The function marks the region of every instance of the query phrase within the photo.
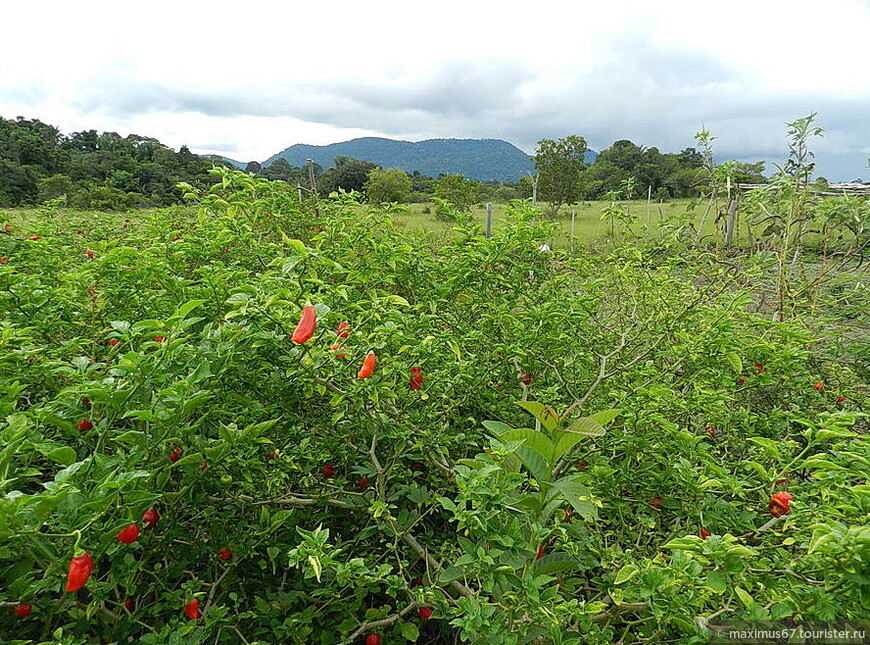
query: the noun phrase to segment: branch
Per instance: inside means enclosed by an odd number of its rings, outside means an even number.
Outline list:
[[[401,618],[421,605],[415,601],[410,603],[397,613],[386,618],[374,621],[363,622],[357,629],[344,640],[339,643],[339,645],[349,645],[355,641],[360,635],[368,631],[369,632],[382,627],[388,627],[394,624]]]

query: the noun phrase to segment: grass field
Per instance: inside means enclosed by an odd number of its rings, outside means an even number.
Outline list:
[[[584,202],[574,206],[563,206],[555,218],[556,230],[550,246],[560,249],[569,249],[572,243],[580,245],[603,243],[611,240],[610,223],[601,219],[604,210],[610,202]],[[664,226],[700,221],[705,206],[699,205],[691,210],[692,200],[676,200],[671,202],[650,204],[649,209],[645,201],[622,202],[621,207],[635,218],[630,235],[617,223],[615,229],[615,238],[622,242],[628,237],[641,238],[658,236]],[[453,227],[451,223],[437,219],[428,204],[406,204],[407,211],[394,217],[394,222],[410,231],[429,232],[448,237]],[[492,204],[492,228],[497,231],[503,220],[506,204]],[[484,229],[486,221],[486,207],[478,204],[471,215],[476,223]],[[713,217],[705,224],[705,234],[713,233]],[[572,237],[572,212],[574,216]]]

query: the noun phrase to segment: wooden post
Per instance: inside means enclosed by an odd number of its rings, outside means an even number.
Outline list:
[[[738,208],[738,201],[735,195],[731,197],[727,211],[725,245],[731,247],[735,225],[735,221]]]
[[[648,187],[648,195],[646,213],[646,239],[649,239],[650,234],[650,230],[651,208],[651,184]]]
[[[492,204],[487,202],[486,207],[486,238],[492,238]]]
[[[309,177],[310,189],[312,196],[315,216],[319,216],[319,210],[317,204],[317,191],[316,178],[312,159],[307,159],[306,161]]]
[[[575,253],[574,252],[574,242],[575,232],[576,212],[576,208],[572,209],[571,220],[570,246],[571,254]]]

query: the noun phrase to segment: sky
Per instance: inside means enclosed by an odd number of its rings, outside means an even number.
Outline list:
[[[715,160],[765,161],[770,175],[788,154],[788,123],[813,113],[824,134],[809,141],[818,175],[833,181],[870,180],[870,0],[731,0],[725,3],[690,0],[644,0],[501,2],[443,0],[427,3],[387,0],[310,2],[262,0],[248,4],[193,0],[101,1],[29,0],[3,6],[0,45],[0,117],[38,119],[56,126],[65,134],[91,129],[152,137],[175,149],[185,144],[195,153],[224,155],[239,161],[261,161],[295,143],[328,144],[368,135],[415,141],[431,138],[494,138],[507,140],[532,155],[540,139],[580,135],[599,152],[621,138],[668,153],[696,145],[694,135],[704,129],[712,135]]]

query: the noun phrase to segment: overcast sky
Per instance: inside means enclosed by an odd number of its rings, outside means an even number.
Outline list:
[[[198,153],[219,153],[241,161],[262,160],[295,143],[326,144],[368,135],[417,141],[428,138],[502,138],[533,154],[538,140],[580,134],[598,151],[623,138],[670,153],[695,145],[693,135],[704,127],[712,133],[717,162],[733,158],[781,163],[787,152],[787,123],[816,111],[825,136],[812,142],[818,174],[833,180],[870,179],[870,0],[731,0],[725,4],[690,0],[641,0],[502,2],[313,1],[205,2],[194,0],[127,2],[30,0],[3,4],[0,44],[0,117],[39,118],[68,134],[85,129],[151,136],[176,149],[185,144]]]

